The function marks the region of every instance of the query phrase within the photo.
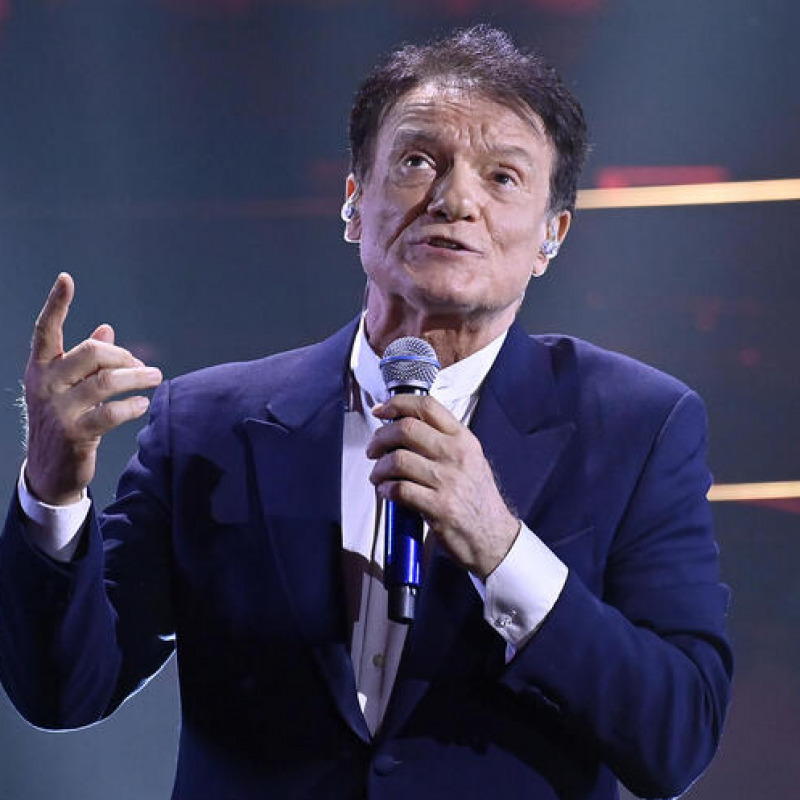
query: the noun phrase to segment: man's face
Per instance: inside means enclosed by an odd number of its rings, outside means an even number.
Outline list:
[[[424,84],[400,98],[380,126],[371,170],[354,198],[360,214],[347,226],[352,238],[359,239],[363,268],[371,280],[370,309],[405,307],[407,311],[473,320],[500,315],[510,323],[531,275],[544,272],[548,262],[538,251],[546,236],[549,183],[555,152],[538,117],[532,113],[524,116],[481,95],[450,86]],[[566,233],[570,216],[566,212],[556,220],[560,236]]]

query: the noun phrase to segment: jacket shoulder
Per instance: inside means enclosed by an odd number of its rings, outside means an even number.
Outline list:
[[[275,396],[289,392],[296,395],[314,391],[321,381],[336,380],[343,375],[356,324],[352,322],[324,341],[278,353],[254,360],[219,364],[184,374],[169,381],[170,406],[173,413],[210,409],[217,413],[233,414],[237,417],[262,414],[265,408]]]
[[[546,334],[530,337],[548,349],[555,374],[560,377],[571,371],[579,376],[581,391],[602,398],[628,398],[630,403],[647,401],[674,402],[694,390],[674,376],[627,355],[604,348],[580,338],[559,334]]]
[[[277,353],[253,360],[222,363],[202,368],[177,376],[169,381],[173,403],[186,398],[205,399],[211,402],[224,400],[235,401],[252,396],[252,386],[257,386],[263,391],[268,391],[271,386],[279,386],[287,380],[302,366],[304,361],[317,345],[308,346]]]

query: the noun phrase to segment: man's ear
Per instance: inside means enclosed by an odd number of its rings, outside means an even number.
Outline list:
[[[360,188],[352,172],[347,176],[345,188],[345,198],[341,214],[343,220],[345,224],[344,237],[345,241],[352,243],[356,243],[360,241],[361,235],[361,219],[357,203],[360,198]]]
[[[541,277],[546,271],[551,261],[557,254],[568,233],[571,222],[571,212],[564,210],[549,219],[547,225],[545,238],[536,254],[532,271],[533,277]]]

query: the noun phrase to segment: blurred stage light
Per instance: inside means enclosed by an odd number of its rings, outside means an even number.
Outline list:
[[[796,499],[800,498],[800,481],[777,481],[773,482],[749,483],[717,484],[712,486],[708,493],[708,499],[713,502],[752,501],[763,501]]]
[[[771,180],[670,185],[585,189],[579,191],[577,205],[581,209],[600,209],[722,204],[756,202],[766,202],[800,200],[800,178]]]
[[[731,181],[730,169],[720,165],[661,165],[659,166],[606,166],[597,171],[595,183],[596,187],[604,189],[638,186],[696,184],[717,183]]]

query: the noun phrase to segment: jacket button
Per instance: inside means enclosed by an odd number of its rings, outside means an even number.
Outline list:
[[[401,764],[401,762],[393,756],[389,754],[383,753],[376,756],[373,762],[373,769],[375,773],[381,776],[387,776],[393,773]]]

